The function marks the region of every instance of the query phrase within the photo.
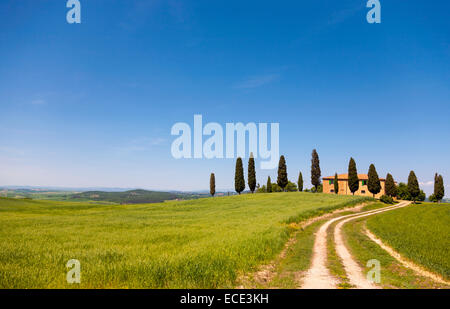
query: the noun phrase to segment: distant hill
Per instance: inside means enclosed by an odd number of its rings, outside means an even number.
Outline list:
[[[48,186],[34,186],[12,185],[2,186],[1,185],[0,190],[21,191],[19,190],[34,192],[75,192],[96,191],[117,192],[121,192],[136,189],[132,187],[128,188],[110,187],[70,187]]]
[[[171,191],[167,192],[161,191],[154,191],[139,189],[134,189],[111,191],[112,189],[81,190],[77,191],[73,190],[66,191],[54,190],[48,188],[38,187],[26,187],[22,188],[18,187],[2,187],[0,190],[0,197],[36,199],[41,200],[70,201],[109,203],[128,204],[147,203],[155,203],[178,199],[183,200],[202,198],[209,197],[209,192],[191,192]],[[217,192],[216,196],[225,195],[224,193]]]
[[[125,204],[148,203],[155,203],[162,202],[167,200],[182,199],[187,197],[182,194],[177,194],[168,192],[150,191],[139,189],[137,190],[133,190],[122,192],[89,191],[75,194],[71,195],[71,200],[80,200],[101,201],[105,201],[109,202]]]

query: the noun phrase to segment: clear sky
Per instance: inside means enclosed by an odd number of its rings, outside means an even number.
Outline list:
[[[371,162],[383,178],[390,171],[397,181],[406,181],[409,171],[414,169],[425,192],[431,193],[434,172],[442,173],[446,185],[446,196],[450,191],[450,34],[450,1],[407,1],[381,0],[381,24],[367,24],[365,0],[321,1],[179,1],[81,0],[82,24],[67,24],[66,19],[66,1],[1,0],[0,8],[0,185],[132,187],[169,190],[197,190],[209,188],[209,174],[215,171],[217,190],[233,188],[235,161],[230,159],[174,159],[171,155],[171,126],[177,122],[193,123],[194,114],[203,114],[203,122],[256,122],[278,122],[280,126],[280,152],[286,156],[289,178],[295,182],[300,169],[309,188],[311,150],[316,147],[320,157],[323,176],[346,172],[350,155],[355,158],[359,173],[366,173]],[[257,179],[262,185],[270,174],[276,180],[276,170],[257,170]]]

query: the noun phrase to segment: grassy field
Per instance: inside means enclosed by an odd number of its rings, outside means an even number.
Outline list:
[[[0,199],[0,288],[204,288],[233,287],[238,274],[253,270],[257,265],[270,261],[282,249],[290,234],[289,223],[298,221],[336,209],[356,204],[364,200],[359,197],[304,193],[272,193],[200,199],[189,201],[142,205],[103,205],[48,201]],[[71,259],[78,259],[81,264],[81,284],[70,285],[66,283],[66,262]]]
[[[448,285],[438,283],[428,278],[418,275],[412,270],[404,266],[378,245],[371,240],[364,234],[364,230],[367,224],[367,217],[354,220],[351,224],[344,225],[343,229],[346,242],[352,254],[366,275],[372,268],[367,266],[367,260],[376,259],[380,262],[380,268],[381,280],[380,284],[382,288],[393,289],[432,289],[449,288]]]
[[[168,192],[164,192],[141,190],[129,190],[131,191],[119,192],[89,191],[70,195],[70,198],[73,201],[95,201],[99,202],[103,201],[116,203],[121,204],[127,204],[150,203],[158,203],[163,202],[167,200],[173,200],[178,198],[182,198],[181,193],[180,195]]]
[[[367,220],[367,227],[389,245],[406,257],[430,270],[439,274],[448,280],[450,276],[450,204],[437,204],[425,203],[404,208],[388,212],[374,216]]]
[[[419,289],[442,288],[448,288],[447,286],[438,284],[431,280],[418,275],[412,270],[405,267],[394,258],[392,257],[378,245],[368,238],[364,233],[367,217],[354,220],[351,224],[344,225],[343,230],[346,242],[350,249],[353,256],[359,264],[363,271],[365,276],[372,268],[367,266],[367,260],[376,259],[380,262],[380,270],[381,280],[379,284],[382,288],[391,289]]]

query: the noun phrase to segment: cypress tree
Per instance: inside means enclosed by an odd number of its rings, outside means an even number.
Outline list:
[[[338,177],[337,173],[335,173],[334,182],[334,190],[335,194],[338,194],[339,192],[339,188]]]
[[[437,201],[440,202],[443,198],[445,194],[444,184],[443,180],[443,176],[441,175],[436,174],[435,176],[434,195]]]
[[[299,172],[298,183],[298,189],[301,193],[303,190],[303,177],[301,172]]]
[[[348,170],[348,182],[349,188],[353,195],[359,188],[359,181],[357,171],[356,164],[353,158],[350,158]]]
[[[268,193],[271,193],[272,191],[272,187],[270,175],[267,180],[266,189]]]
[[[288,183],[287,172],[287,170],[285,158],[282,154],[279,161],[278,172],[277,183],[279,187],[281,187],[283,192]]]
[[[407,188],[410,195],[414,203],[415,203],[416,199],[419,195],[420,194],[420,190],[417,178],[414,172],[415,171],[411,171],[409,175],[408,180]]]
[[[244,172],[243,168],[242,159],[239,157],[238,157],[236,162],[235,177],[235,189],[238,194],[240,194],[243,190],[244,192],[245,187]]]
[[[391,197],[393,197],[397,196],[397,188],[395,184],[394,180],[391,174],[389,172],[386,177],[385,188],[385,194]]]
[[[248,164],[248,185],[251,192],[254,193],[256,185],[256,178],[255,165],[255,161],[253,155],[253,153],[251,153]]]
[[[380,180],[375,167],[374,164],[371,164],[369,168],[368,175],[368,189],[373,195],[373,197],[381,191],[381,185]]]
[[[321,177],[320,162],[318,154],[315,148],[312,152],[311,167],[311,184],[315,186],[316,192],[318,187],[321,183]]]
[[[210,178],[210,192],[211,196],[214,196],[216,192],[215,189],[215,174],[213,173],[211,173]]]

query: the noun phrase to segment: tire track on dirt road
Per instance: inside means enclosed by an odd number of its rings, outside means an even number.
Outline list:
[[[379,212],[380,208],[375,210],[372,210],[361,213],[345,215],[331,219],[322,225],[317,232],[315,238],[313,250],[313,255],[311,265],[302,281],[303,283],[301,288],[306,289],[333,289],[337,288],[338,281],[329,271],[326,264],[327,262],[327,230],[331,224],[339,220],[346,218]],[[381,208],[385,210],[398,207],[398,205]]]
[[[379,286],[367,280],[367,279],[364,275],[363,271],[359,265],[354,259],[351,254],[344,242],[342,234],[342,229],[343,225],[353,220],[389,211],[407,206],[411,203],[406,201],[391,207],[382,208],[372,212],[362,213],[343,220],[337,223],[334,229],[334,237],[336,253],[340,258],[350,282],[354,286],[359,289],[374,289],[379,288]]]
[[[371,240],[377,244],[390,255],[407,268],[411,269],[420,276],[427,277],[438,283],[448,285],[450,286],[450,281],[445,280],[442,276],[427,270],[422,266],[413,262],[410,260],[404,257],[398,252],[391,247],[384,243],[366,227],[364,230],[365,235]]]

